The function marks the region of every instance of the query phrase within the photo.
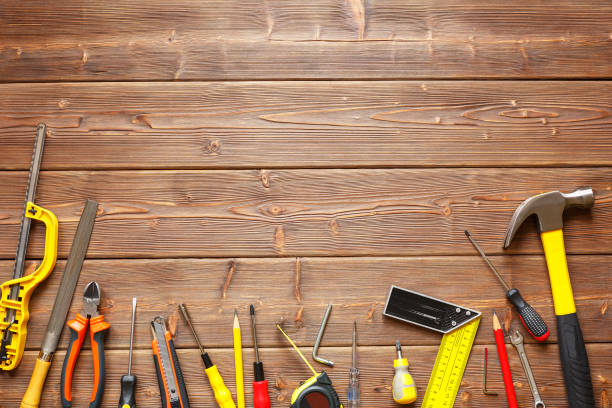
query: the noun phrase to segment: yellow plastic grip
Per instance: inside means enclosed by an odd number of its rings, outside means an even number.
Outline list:
[[[408,371],[409,362],[405,357],[401,359],[395,359],[393,363],[395,374],[392,385],[392,390],[394,401],[400,404],[409,404],[413,402],[417,399],[417,394],[415,385],[412,377]]]
[[[225,385],[223,380],[218,370],[216,364],[204,370],[208,378],[211,386],[213,390],[216,401],[220,408],[237,408],[232,398],[232,396],[229,390]]]
[[[560,229],[540,233],[549,273],[551,287],[554,305],[556,315],[568,315],[576,312],[572,288],[568,270],[565,250],[564,246],[563,231]]]
[[[50,211],[36,205],[28,201],[25,214],[26,217],[44,222],[46,227],[44,257],[37,269],[32,273],[17,279],[9,280],[0,285],[1,294],[0,303],[0,330],[4,331],[11,323],[5,321],[8,309],[14,309],[16,324],[12,324],[10,329],[12,334],[10,343],[7,347],[8,360],[0,364],[0,369],[7,371],[15,369],[20,363],[26,343],[27,325],[29,318],[29,301],[34,290],[51,272],[55,265],[57,257],[58,227],[58,221],[55,215]],[[11,286],[22,286],[19,292],[20,300],[13,300],[9,299]]]
[[[37,408],[39,405],[44,385],[49,369],[51,365],[51,361],[44,361],[39,358],[37,358],[32,376],[28,387],[20,404],[20,408]]]

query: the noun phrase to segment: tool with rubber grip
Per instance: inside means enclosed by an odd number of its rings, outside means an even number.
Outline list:
[[[90,319],[90,335],[92,351],[94,371],[94,385],[89,407],[92,408],[96,408],[100,405],[104,390],[105,378],[105,367],[104,342],[106,333],[110,326],[104,319],[103,314]]]
[[[545,341],[550,336],[550,331],[546,324],[539,314],[523,299],[518,289],[513,288],[508,291],[506,295],[507,297],[516,308],[522,324],[532,337],[538,341]]]
[[[185,384],[184,379],[175,348],[174,343],[171,337],[170,332],[166,332],[166,338],[171,357],[173,368],[177,382],[181,398],[182,405],[179,406],[182,408],[189,408],[190,406],[187,392]]]
[[[516,210],[510,222],[504,243],[504,248],[508,247],[523,221],[532,215],[537,215],[538,228],[544,251],[548,270],[555,313],[557,320],[559,350],[569,408],[589,408],[594,407],[594,393],[590,373],[588,357],[583,338],[577,318],[573,292],[568,269],[563,236],[563,214],[566,209],[571,207],[590,208],[594,205],[595,199],[593,190],[589,187],[583,187],[569,193],[554,191],[534,196],[524,201]]]
[[[71,336],[70,342],[67,350],[61,374],[61,396],[62,406],[65,408],[70,408],[72,400],[71,389],[72,378],[77,360],[87,331],[88,319],[77,312],[75,319],[69,321],[67,324],[70,330]]]
[[[252,382],[253,392],[253,396],[254,408],[270,408],[270,399],[268,389],[268,381],[264,379],[264,375],[263,364],[260,360],[253,363],[254,367],[254,377],[255,381]]]
[[[559,343],[559,349],[569,406],[573,408],[591,408],[595,406],[588,358],[577,315],[574,313],[566,315],[557,316],[557,324]]]

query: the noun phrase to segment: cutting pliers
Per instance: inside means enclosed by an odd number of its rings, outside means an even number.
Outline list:
[[[104,388],[105,367],[104,350],[104,337],[110,326],[98,312],[98,306],[100,302],[100,288],[97,282],[90,282],[85,289],[83,297],[83,308],[81,313],[77,313],[75,319],[68,321],[67,325],[71,331],[71,338],[64,362],[61,375],[61,387],[60,391],[63,408],[71,408],[71,384],[75,365],[89,325],[94,369],[94,385],[89,407],[96,408],[100,405]]]

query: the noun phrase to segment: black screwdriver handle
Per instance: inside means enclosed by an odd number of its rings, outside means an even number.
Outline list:
[[[130,375],[125,375],[121,377],[121,390],[119,403],[117,408],[136,408],[135,398],[136,376]]]
[[[550,336],[550,331],[546,324],[541,317],[522,297],[517,289],[513,288],[508,291],[506,295],[507,297],[516,308],[523,325],[534,339],[541,342],[545,341]]]

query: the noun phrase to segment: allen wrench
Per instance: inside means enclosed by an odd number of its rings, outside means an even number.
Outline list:
[[[334,362],[323,358],[317,355],[318,350],[331,312],[332,304],[328,304],[327,308],[323,317],[315,342],[313,349],[312,354],[313,359],[319,363],[333,367],[334,366]]]
[[[487,358],[488,354],[486,346],[484,349],[483,376],[483,384],[482,391],[484,395],[496,396],[498,393],[494,391],[491,391],[487,390]]]

